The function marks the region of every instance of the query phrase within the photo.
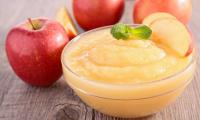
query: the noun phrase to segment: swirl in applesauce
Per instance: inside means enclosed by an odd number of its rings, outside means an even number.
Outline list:
[[[110,29],[105,29],[97,31],[89,33],[91,34],[84,35],[81,37],[68,48],[69,52],[66,53],[66,57],[65,62],[68,66],[70,68],[76,73],[87,78],[88,79],[95,80],[107,83],[122,84],[138,83],[152,81],[161,79],[176,73],[183,69],[190,63],[191,57],[181,57],[175,54],[175,52],[166,46],[156,43],[151,40],[115,40],[110,33]]]

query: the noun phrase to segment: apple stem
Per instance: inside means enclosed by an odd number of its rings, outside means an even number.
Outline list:
[[[28,18],[28,20],[31,25],[33,29],[33,30],[37,30],[36,29],[31,19],[32,18]]]

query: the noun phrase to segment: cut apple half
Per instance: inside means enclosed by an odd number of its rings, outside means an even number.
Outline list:
[[[56,16],[56,20],[64,27],[70,40],[76,36],[77,35],[78,35],[77,29],[76,28],[71,18],[71,17],[68,12],[66,8],[65,7],[61,7],[58,11]]]
[[[176,17],[168,13],[162,12],[157,12],[152,14],[151,14],[144,19],[142,23],[145,25],[150,26],[152,23],[153,22],[158,19],[165,18],[177,19],[176,18]]]
[[[165,45],[174,50],[178,55],[183,56],[181,57],[187,56],[191,53],[193,49],[191,37],[190,32],[188,32],[188,30],[185,25],[182,24],[182,23],[175,19],[167,18],[161,18],[156,20],[151,23],[150,27],[152,30],[152,39],[155,41]]]

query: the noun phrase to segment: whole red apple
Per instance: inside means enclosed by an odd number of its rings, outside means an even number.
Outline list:
[[[186,24],[189,22],[191,16],[192,10],[192,5],[191,0],[136,0],[134,4],[133,14],[133,18],[135,23],[142,23],[143,19],[147,16],[153,13],[158,12],[166,12],[171,14],[175,16],[179,20],[183,23]]]
[[[59,23],[52,20],[51,20],[40,18],[36,19],[35,19],[27,21],[18,25],[11,29],[7,36],[6,43],[6,50],[8,58],[9,61],[15,73],[25,82],[35,86],[48,86],[52,84],[57,80],[59,79],[62,74],[62,72],[60,58],[63,47],[67,44],[69,39],[68,38],[64,29]]]
[[[120,19],[123,13],[124,7],[124,0],[73,0],[73,9],[74,15],[78,23],[83,29],[88,30],[103,26],[110,25],[117,23]]]

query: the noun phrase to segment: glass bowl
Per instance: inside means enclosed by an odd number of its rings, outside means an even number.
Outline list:
[[[163,79],[157,80],[153,80],[150,82],[131,84],[127,84],[123,85],[119,84],[108,84],[88,79],[75,73],[67,64],[65,61],[65,56],[68,51],[68,48],[78,41],[81,37],[96,31],[109,28],[113,26],[107,26],[105,27],[97,28],[84,33],[79,35],[69,42],[65,47],[62,53],[61,59],[64,77],[65,80],[68,84],[75,92],[85,103],[98,111],[111,116],[127,118],[133,118],[146,116],[158,112],[176,100],[177,97],[183,92],[186,87],[191,81],[193,77],[195,69],[196,64],[195,63],[195,56],[193,52],[192,57],[193,55],[191,62],[182,70],[174,74]],[[136,24],[132,26],[137,26]]]

